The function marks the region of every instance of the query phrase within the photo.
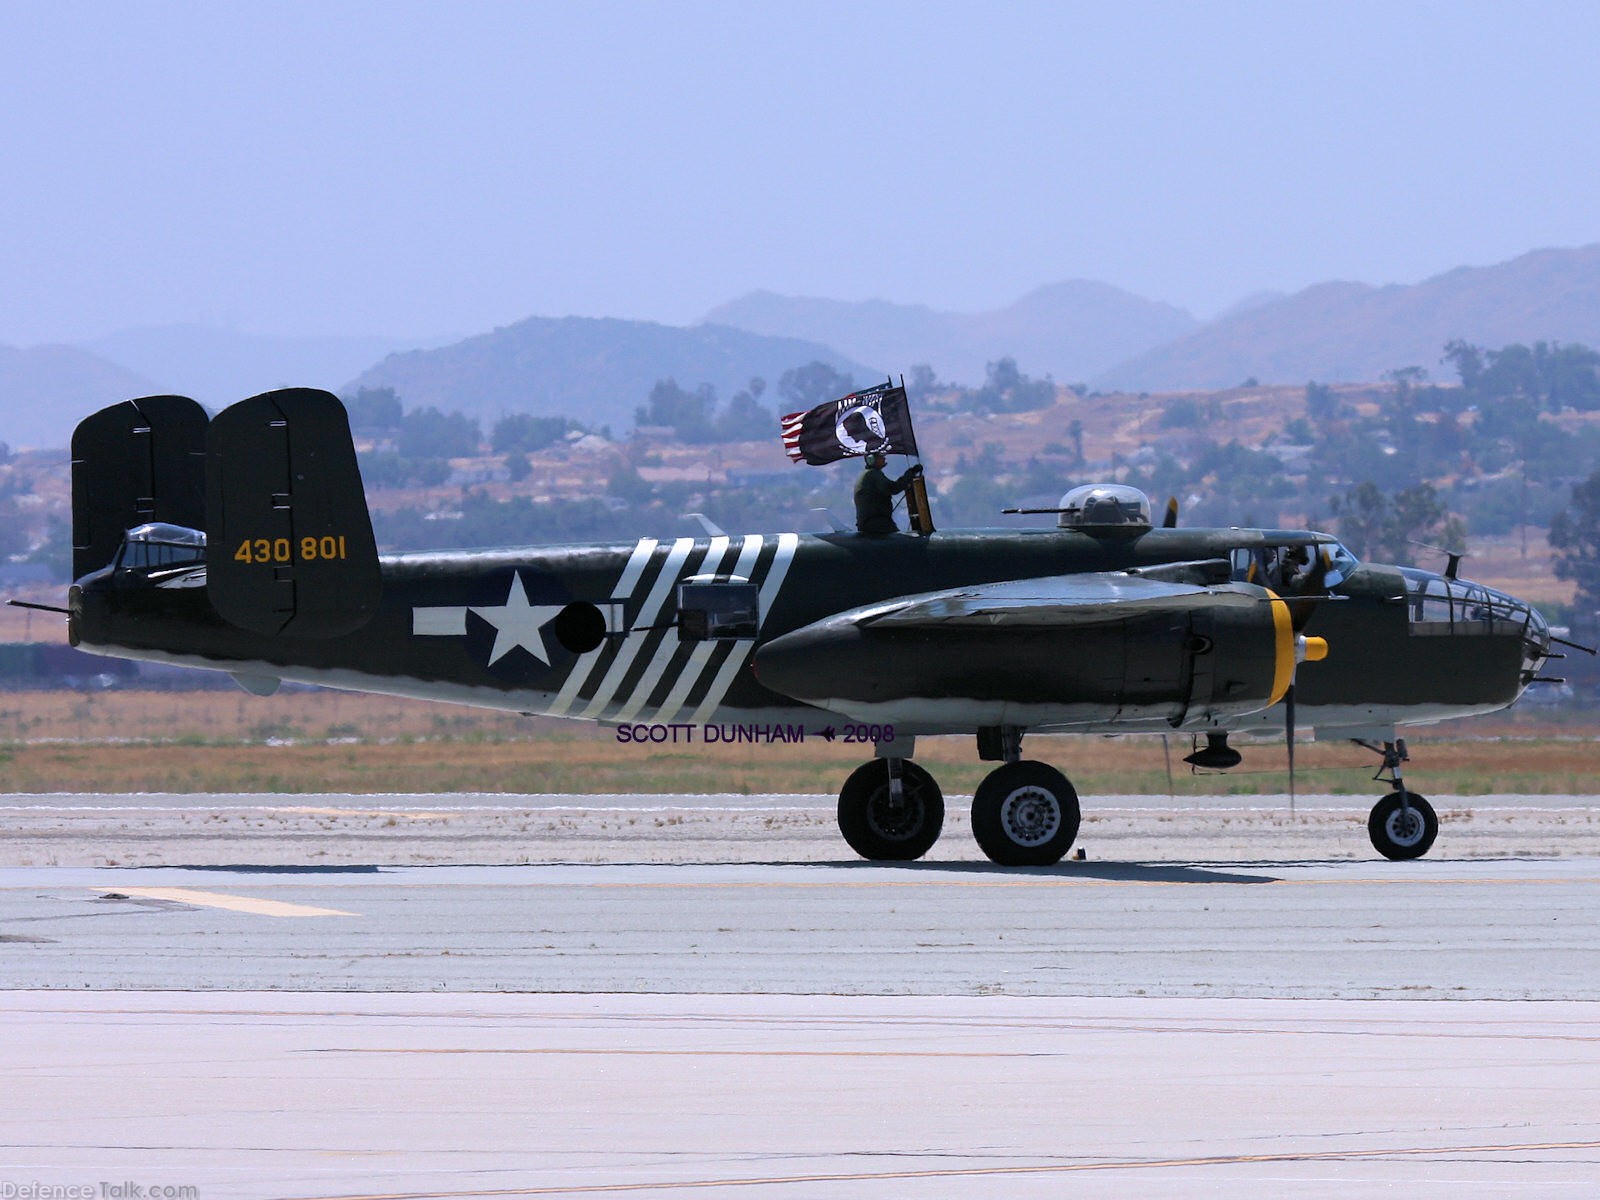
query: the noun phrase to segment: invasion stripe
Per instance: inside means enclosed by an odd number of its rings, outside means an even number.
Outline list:
[[[671,656],[678,647],[675,592],[685,578],[702,573],[708,544],[704,539],[697,539],[687,558],[666,578],[667,596],[655,619],[639,636],[639,643],[631,664],[618,681],[598,719],[606,721],[616,720],[621,707],[630,700],[655,661],[658,652]],[[663,575],[658,575],[652,589],[663,581]]]
[[[638,616],[636,629],[641,631],[653,625],[694,545],[693,538],[680,538],[675,541]],[[636,638],[630,630],[617,656],[588,705],[579,715],[584,718],[595,718],[611,701],[614,693],[649,636]]]
[[[661,704],[655,718],[659,722],[670,722],[674,720],[705,672],[706,667],[717,648],[727,643],[706,639],[695,646],[685,667],[681,670],[673,687]],[[731,572],[736,577],[751,578],[765,540],[761,534],[744,536],[738,558]]]
[[[655,554],[645,564],[633,592],[634,603],[625,606],[620,625],[621,638],[610,638],[605,657],[595,668],[579,693],[579,698],[574,707],[581,710],[594,700],[619,657],[625,652],[637,654],[638,646],[627,652],[628,643],[638,640],[633,635],[633,629],[652,623],[640,619],[646,599],[654,593],[671,556],[671,547],[676,543],[658,544]],[[644,633],[642,636],[647,643],[651,635]]]
[[[762,584],[759,596],[759,628],[764,626],[790,567],[799,541],[798,535],[793,533],[780,534],[773,563]],[[736,648],[723,663],[706,695],[691,719],[691,723],[702,724],[718,706],[749,657],[755,645],[753,641],[736,643]]]
[[[741,562],[749,562],[749,570],[741,573],[759,588],[769,572],[777,554],[777,539],[769,535],[751,535],[755,540],[747,559],[741,553]],[[720,644],[719,648],[736,652],[739,646],[748,643],[730,640]],[[726,659],[728,654],[714,652],[709,661],[719,668]],[[709,681],[693,685],[691,692],[702,692],[709,687]]]
[[[723,644],[724,639],[707,638],[702,640],[678,641],[678,646],[662,677],[656,681],[648,697],[644,697],[641,714],[653,714],[650,719],[660,721],[659,713],[671,695],[681,696],[677,706],[681,710],[683,698],[704,673],[705,664],[711,660],[717,646]],[[742,549],[745,538],[735,537],[718,565],[717,574],[722,579],[733,579],[734,553]]]
[[[578,657],[571,667],[557,697],[547,711],[551,715],[560,716],[565,715],[597,663],[611,647],[608,639],[601,646]],[[621,601],[624,605],[624,621],[626,621],[626,604],[638,582],[658,543],[654,538],[643,538],[636,545],[611,595],[612,601]]]
[[[663,632],[655,653],[642,677],[633,687],[630,698],[617,715],[617,721],[631,721],[650,699],[672,660],[685,648],[681,639],[668,630]],[[713,574],[720,570],[730,548],[730,537],[718,536],[711,539],[697,574]],[[679,678],[689,666],[686,662],[680,670]]]
[[[741,652],[740,648],[748,644],[744,641],[727,640],[718,643],[708,660],[708,665],[701,678],[691,689],[680,708],[685,707],[697,710],[706,697],[711,691],[722,666],[729,658]]]
[[[764,626],[790,567],[799,542],[799,535],[793,532],[780,534],[773,564],[761,586],[759,597],[760,613],[760,626]]]

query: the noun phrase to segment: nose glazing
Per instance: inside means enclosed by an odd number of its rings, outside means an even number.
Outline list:
[[[1519,637],[1521,648],[1518,689],[1528,686],[1550,655],[1551,633],[1543,616],[1529,604],[1503,592],[1469,580],[1449,578],[1413,568],[1401,568],[1406,581],[1409,616],[1413,633],[1476,637]]]

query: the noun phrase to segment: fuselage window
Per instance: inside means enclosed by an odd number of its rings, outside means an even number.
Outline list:
[[[757,635],[759,621],[758,604],[758,586],[748,583],[685,583],[678,588],[678,623],[680,640],[693,641],[753,638]]]
[[[1236,548],[1230,552],[1231,570],[1231,578],[1238,582],[1253,582],[1260,572],[1256,560],[1257,556],[1250,549]]]

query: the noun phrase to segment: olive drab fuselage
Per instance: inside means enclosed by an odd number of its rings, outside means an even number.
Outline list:
[[[1221,529],[1152,528],[1147,496],[1125,485],[1081,485],[1061,498],[1056,529],[935,532],[917,486],[916,533],[646,537],[624,543],[379,556],[343,405],[326,391],[288,388],[243,400],[213,417],[185,397],[148,397],[103,409],[79,423],[72,442],[75,583],[68,604],[71,642],[98,653],[227,671],[247,690],[264,695],[286,680],[610,723],[623,741],[659,731],[778,731],[787,743],[815,737],[871,742],[873,758],[848,777],[838,797],[840,833],[867,859],[920,858],[938,839],[945,809],[937,780],[911,757],[920,734],[974,733],[980,758],[1000,762],[973,794],[972,832],[984,854],[1000,865],[1047,865],[1060,859],[1078,833],[1078,796],[1059,770],[1020,755],[1024,733],[1193,733],[1196,767],[1227,769],[1240,761],[1226,739],[1234,731],[1283,732],[1292,754],[1297,727],[1378,747],[1395,791],[1375,805],[1367,827],[1375,848],[1389,858],[1417,857],[1432,845],[1438,818],[1400,777],[1408,754],[1396,728],[1491,711],[1513,704],[1550,655],[1550,630],[1531,607],[1492,589],[1427,572],[1360,564],[1334,537],[1305,531]]]
[[[849,712],[858,681],[901,679],[900,727],[909,733],[962,732],[1001,723],[1094,732],[1258,727],[1265,703],[1217,717],[1180,712],[1182,698],[1133,695],[1129,704],[1085,712],[1083,679],[1110,681],[1089,699],[1163,674],[1160,661],[1140,662],[1144,645],[1159,659],[1170,614],[1103,611],[1094,619],[1056,629],[1005,625],[933,629],[847,657],[825,657],[839,687],[814,679],[806,703],[766,685],[759,660],[762,647],[847,612],[911,597],[1010,581],[1105,575],[1248,555],[1286,540],[1278,531],[1151,529],[1134,535],[1096,536],[1073,530],[978,531],[872,537],[852,533],[649,539],[637,543],[382,556],[382,599],[368,623],[335,639],[256,635],[221,619],[196,581],[204,566],[161,570],[110,567],[80,580],[71,597],[71,637],[82,649],[223,670],[254,679],[286,679],[600,721],[787,721],[821,727],[843,717],[876,715],[868,700]],[[1318,601],[1302,632],[1327,640],[1329,655],[1297,672],[1301,724],[1344,729],[1431,722],[1505,707],[1528,685],[1542,625],[1527,607],[1494,592],[1495,619],[1422,611],[1431,575],[1363,564]],[[1025,665],[1034,721],[1007,721],[995,705],[952,693],[947,680],[992,678],[992,691],[1004,692]],[[734,620],[706,628],[701,600],[732,605]],[[943,690],[914,712],[918,677]],[[1052,695],[1052,666],[1068,687],[1076,677],[1080,694]],[[1116,662],[1084,661],[1096,653],[1116,655]]]

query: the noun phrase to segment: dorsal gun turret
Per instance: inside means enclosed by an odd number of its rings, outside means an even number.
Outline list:
[[[1143,533],[1152,527],[1150,503],[1148,498],[1139,488],[1118,484],[1088,484],[1072,489],[1063,496],[1058,507],[1058,526],[1063,529],[1070,529],[1097,535]]]

